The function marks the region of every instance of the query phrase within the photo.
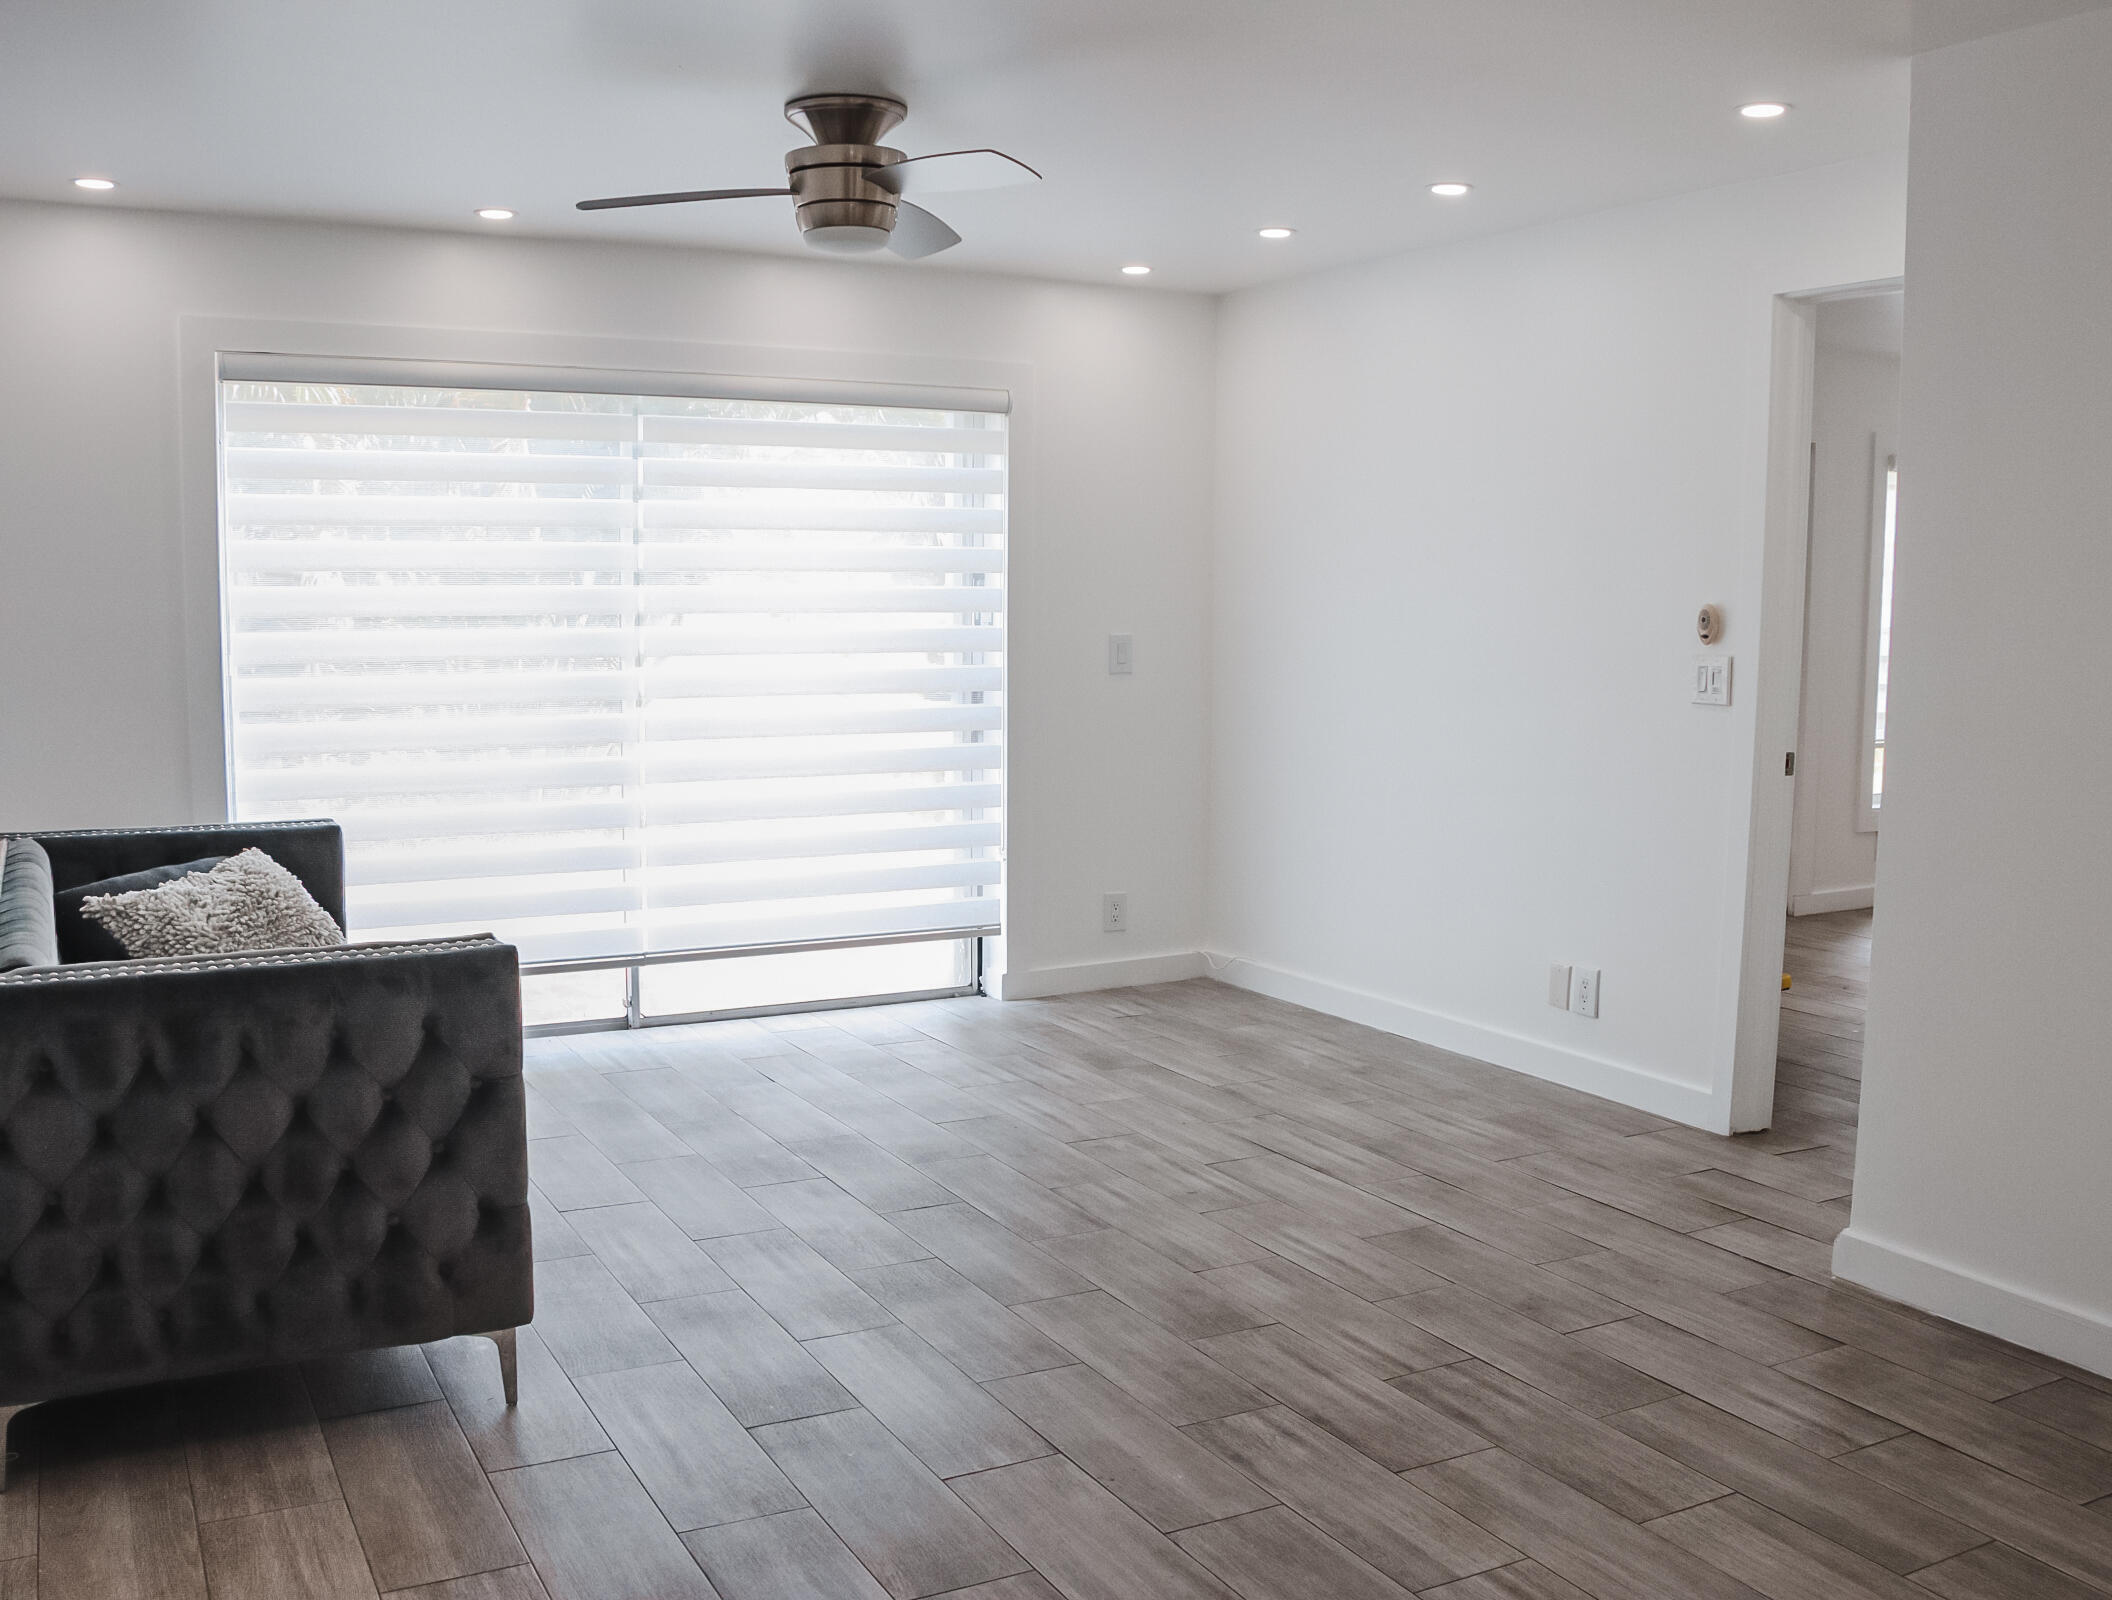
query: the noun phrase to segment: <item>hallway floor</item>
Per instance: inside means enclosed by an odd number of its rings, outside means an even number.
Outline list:
[[[1227,1600],[1746,1600],[2069,1600],[2112,1593],[2112,1383],[1831,1284],[1828,1243],[1848,1215],[1868,915],[1793,925],[1777,1128],[1727,1141],[1460,1057],[1206,982],[1004,1005],[977,999],[532,1043],[539,1316],[521,1338],[521,1407],[502,1407],[492,1347],[472,1339],[44,1408],[17,1422],[23,1464],[0,1506],[0,1596],[67,1600],[416,1596],[418,1600],[911,1600]]]

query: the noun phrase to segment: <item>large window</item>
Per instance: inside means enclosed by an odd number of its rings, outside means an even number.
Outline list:
[[[233,814],[241,819],[325,815],[345,824],[352,934],[372,939],[489,928],[519,945],[524,962],[568,971],[555,1012],[714,1011],[930,987],[937,972],[961,973],[961,940],[997,931],[1000,881],[1006,426],[999,412],[514,389],[227,381],[221,399],[228,742]],[[672,969],[631,963],[681,952],[828,945]],[[898,941],[862,959],[844,955],[865,941]]]

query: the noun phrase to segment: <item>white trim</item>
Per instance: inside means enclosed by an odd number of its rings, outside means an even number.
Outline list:
[[[1792,896],[1789,908],[1791,916],[1798,917],[1874,907],[1874,884],[1831,888]]]
[[[1547,1080],[1708,1131],[1725,1132],[1711,1087],[1669,1079],[1625,1064],[1243,958],[1207,954],[1211,977],[1232,985]]]
[[[2101,1313],[2049,1299],[2017,1285],[1991,1278],[1873,1238],[1851,1226],[1836,1238],[1833,1256],[1834,1275],[1903,1303],[2102,1375],[2112,1376],[2112,1320]]]
[[[1205,975],[1206,962],[1202,953],[1189,951],[1054,967],[1008,970],[993,977],[992,990],[998,999],[1009,1001],[1186,980]]]

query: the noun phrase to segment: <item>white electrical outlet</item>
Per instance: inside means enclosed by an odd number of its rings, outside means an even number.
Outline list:
[[[1109,634],[1108,639],[1108,674],[1113,675],[1130,675],[1133,671],[1133,636],[1128,634]]]
[[[1599,1013],[1601,974],[1600,969],[1575,967],[1570,994],[1570,1008],[1573,1013],[1595,1019]]]
[[[1107,893],[1102,896],[1102,931],[1108,933],[1122,933],[1129,930],[1129,918],[1126,893]]]
[[[1548,985],[1548,1003],[1555,1008],[1567,1010],[1569,1006],[1572,968],[1567,964],[1556,963],[1550,965]]]

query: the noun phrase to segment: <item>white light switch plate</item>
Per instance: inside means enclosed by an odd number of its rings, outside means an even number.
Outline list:
[[[1731,702],[1732,658],[1726,655],[1705,655],[1695,657],[1692,700],[1694,704],[1728,706]]]
[[[1570,996],[1571,965],[1556,962],[1549,967],[1548,1003],[1558,1009],[1568,1009]]]
[[[1113,675],[1130,675],[1133,671],[1133,636],[1126,634],[1109,634],[1108,639],[1108,674]]]

